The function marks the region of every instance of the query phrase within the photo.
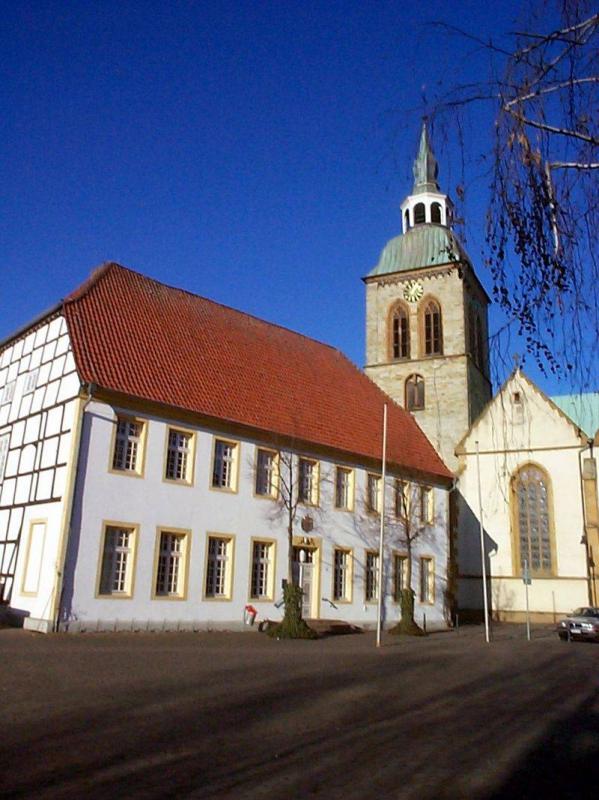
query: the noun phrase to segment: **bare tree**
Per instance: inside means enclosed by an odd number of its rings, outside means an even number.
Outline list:
[[[292,451],[282,449],[277,452],[276,458],[278,477],[278,486],[276,494],[276,508],[273,516],[284,519],[287,532],[287,581],[283,588],[284,606],[284,618],[280,624],[269,630],[269,634],[278,638],[316,638],[316,634],[305,622],[302,617],[302,600],[303,592],[294,570],[294,546],[293,542],[294,526],[300,504],[305,498],[306,489],[299,483],[302,479],[299,468],[299,459]]]
[[[427,530],[427,525],[432,521],[429,517],[428,508],[431,501],[431,488],[410,483],[396,479],[394,486],[395,517],[399,520],[396,526],[398,530],[398,538],[405,548],[406,554],[406,563],[405,584],[401,589],[400,603],[401,609],[401,617],[398,623],[390,629],[390,633],[414,635],[424,635],[424,631],[415,623],[414,610],[415,592],[413,588],[413,576],[414,546]]]
[[[553,0],[541,4],[532,29],[513,33],[508,49],[461,31],[461,35],[480,42],[502,66],[485,81],[454,87],[434,104],[436,114],[464,109],[482,101],[493,103],[495,136],[492,157],[492,180],[487,229],[487,264],[492,273],[494,297],[524,339],[526,347],[543,372],[579,379],[581,387],[596,380],[596,349],[599,336],[599,236],[599,194],[597,180],[599,165],[599,14],[590,12],[585,0]]]

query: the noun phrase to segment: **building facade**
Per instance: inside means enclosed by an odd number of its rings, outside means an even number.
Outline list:
[[[486,408],[457,448],[459,460],[460,519],[458,548],[460,572],[459,605],[464,615],[481,610],[483,598],[481,575],[480,520],[482,515],[489,609],[495,619],[521,621],[525,617],[527,602],[535,620],[551,621],[579,606],[599,604],[599,587],[595,565],[599,552],[599,520],[597,501],[596,460],[593,453],[594,430],[583,430],[577,410],[585,404],[599,412],[598,396],[577,396],[576,401],[569,404],[546,397],[520,370],[516,370]],[[479,491],[483,500],[481,515]]]
[[[452,476],[409,414],[394,404],[338,351],[302,336],[155,281],[114,264],[106,264],[66,300],[3,344],[0,365],[0,574],[4,611],[34,630],[171,629],[236,628],[248,613],[275,620],[282,618],[282,582],[291,571],[304,587],[304,616],[374,625],[378,599],[378,536],[383,496],[387,518],[383,576],[384,613],[387,624],[399,618],[399,591],[406,586],[406,524],[420,532],[412,554],[417,618],[432,628],[447,625],[448,497]],[[387,481],[384,493],[381,478],[382,412],[387,403],[389,418]],[[287,532],[292,507],[291,559]]]

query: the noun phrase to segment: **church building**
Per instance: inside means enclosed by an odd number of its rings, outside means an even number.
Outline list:
[[[455,475],[455,490],[452,494],[451,537],[457,607],[462,619],[481,617],[483,606],[482,561],[479,524],[482,519],[489,608],[496,619],[523,620],[527,595],[534,618],[547,622],[579,605],[598,604],[599,520],[594,440],[599,424],[599,394],[549,399],[518,369],[493,399],[490,381],[487,309],[490,301],[452,227],[452,204],[438,185],[438,168],[424,124],[415,163],[413,192],[401,204],[402,234],[387,242],[375,267],[366,275],[366,373],[397,402],[410,411]]]

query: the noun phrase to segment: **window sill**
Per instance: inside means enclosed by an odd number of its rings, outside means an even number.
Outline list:
[[[204,595],[202,599],[207,602],[232,602],[232,596],[216,596]]]
[[[172,485],[176,485],[180,486],[193,487],[193,481],[189,481],[187,480],[164,477],[162,482]]]
[[[187,595],[159,595],[155,594],[152,596],[152,600],[163,601],[183,601],[187,599]]]
[[[112,468],[108,470],[108,473],[114,475],[130,477],[134,478],[143,479],[144,477],[143,472],[139,472],[135,470],[129,470]]]

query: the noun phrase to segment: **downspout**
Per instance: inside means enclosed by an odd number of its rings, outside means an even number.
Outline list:
[[[79,395],[76,401],[78,405],[75,414],[68,464],[69,464],[64,496],[63,508],[61,518],[58,552],[56,564],[56,578],[53,601],[52,614],[52,632],[59,632],[60,614],[68,543],[72,518],[73,503],[79,460],[81,437],[85,412],[92,399],[96,387],[94,383],[82,384],[81,390],[86,391],[86,395]]]
[[[593,457],[593,440],[588,438],[586,442],[580,450],[578,454],[579,466],[579,475],[582,507],[583,527],[582,535],[580,543],[584,545],[585,549],[585,554],[587,577],[587,591],[589,604],[592,606],[596,605],[594,594],[594,578],[593,574],[594,562],[591,555],[588,538],[588,514],[586,504],[584,484],[584,469],[581,458],[585,450],[590,449],[591,460]]]

